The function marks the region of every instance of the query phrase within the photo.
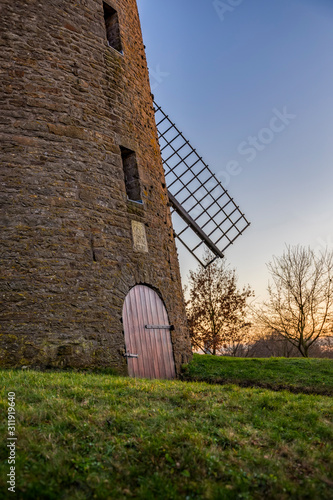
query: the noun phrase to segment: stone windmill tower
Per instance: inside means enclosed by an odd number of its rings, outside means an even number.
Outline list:
[[[0,364],[4,366],[42,366],[113,367],[120,372],[136,376],[172,378],[191,357],[191,352],[169,205],[173,207],[198,238],[202,237],[200,227],[179,203],[176,193],[166,187],[136,0],[49,0],[1,0],[1,99],[0,126],[1,148],[1,291]],[[161,132],[169,148],[174,144]],[[204,235],[203,241],[209,246],[211,239]],[[214,245],[216,256],[222,256]]]

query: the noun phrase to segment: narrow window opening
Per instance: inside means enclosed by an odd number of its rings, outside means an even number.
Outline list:
[[[106,34],[109,45],[121,53],[122,53],[122,48],[120,34],[120,30],[118,16],[117,11],[103,1],[104,17],[106,29]]]
[[[123,147],[120,147],[123,167],[125,181],[126,191],[129,200],[137,202],[142,203],[140,183],[139,175],[135,152]]]

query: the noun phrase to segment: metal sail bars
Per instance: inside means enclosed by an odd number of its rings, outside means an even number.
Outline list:
[[[201,264],[207,266],[218,257],[222,258],[224,250],[230,246],[244,231],[250,224],[215,175],[175,125],[158,105],[154,102],[155,115],[161,152],[173,218],[177,217],[174,225],[177,229],[176,236],[181,242]],[[209,248],[215,256],[210,262],[204,262],[204,248]]]

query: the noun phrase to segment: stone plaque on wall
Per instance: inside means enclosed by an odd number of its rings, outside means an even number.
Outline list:
[[[133,246],[134,250],[139,252],[148,253],[148,247],[146,235],[145,226],[142,222],[132,221]]]

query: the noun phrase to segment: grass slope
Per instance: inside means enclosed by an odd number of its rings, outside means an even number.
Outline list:
[[[16,394],[17,430],[16,495],[5,495],[8,452],[5,439],[1,441],[0,498],[45,499],[116,499],[134,498],[147,500],[160,499],[324,499],[332,499],[332,406],[330,398],[322,396],[273,392],[263,389],[247,389],[229,385],[224,386],[176,381],[149,381],[99,374],[65,372],[1,371],[0,375],[1,397],[0,405],[3,416],[7,413],[7,392],[13,390]],[[6,419],[2,419],[0,431],[2,436],[7,437]]]
[[[243,358],[221,357],[195,354],[192,362],[184,367],[183,380],[204,381],[211,383],[232,383],[247,387],[254,386],[268,388],[275,390],[287,389],[293,392],[333,395],[333,360],[329,359],[278,358]]]

